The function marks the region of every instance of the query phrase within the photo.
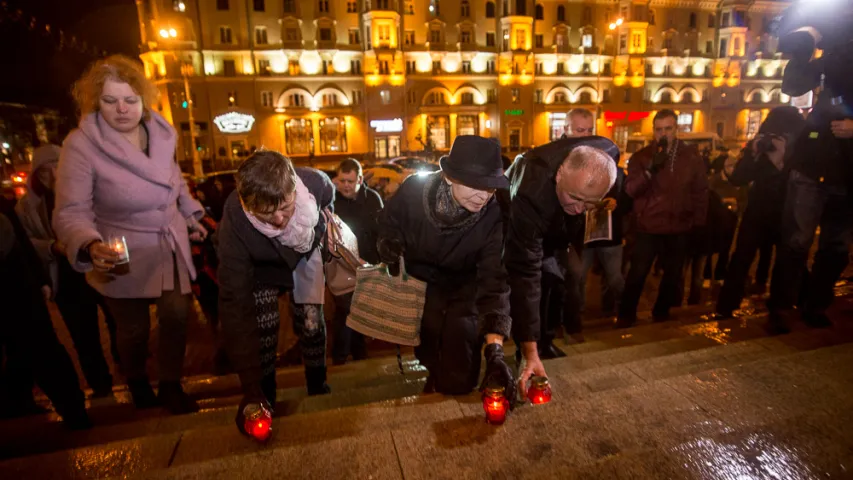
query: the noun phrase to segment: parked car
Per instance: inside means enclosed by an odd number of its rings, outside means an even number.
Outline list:
[[[431,172],[439,170],[439,166],[438,163],[419,157],[397,157],[388,161],[388,164],[397,165],[403,169],[406,174],[414,174],[424,172]]]
[[[385,163],[364,168],[363,172],[364,176],[364,180],[369,187],[375,189],[384,199],[388,199],[396,192],[403,180],[410,175],[400,166],[392,163]]]

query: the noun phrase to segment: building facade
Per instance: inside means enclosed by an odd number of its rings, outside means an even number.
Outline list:
[[[179,130],[179,159],[190,159],[194,146],[202,158],[238,160],[255,148],[277,149],[296,160],[333,161],[345,156],[377,160],[415,151],[447,151],[456,135],[471,134],[498,138],[509,155],[560,136],[570,108],[587,108],[596,113],[598,132],[624,146],[631,135],[651,133],[651,116],[662,107],[677,110],[682,131],[715,132],[728,144],[748,140],[771,107],[791,102],[780,90],[784,64],[770,31],[773,20],[789,3],[764,0],[137,0],[146,74],[157,83],[161,93],[159,109]],[[192,130],[189,124],[190,109],[196,122]]]

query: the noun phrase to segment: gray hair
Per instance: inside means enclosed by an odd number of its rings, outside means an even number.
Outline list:
[[[574,148],[564,160],[561,168],[565,168],[577,171],[583,171],[587,173],[589,177],[589,185],[606,178],[608,182],[608,192],[612,187],[616,181],[617,173],[617,165],[613,158],[602,150],[597,148],[582,145]]]

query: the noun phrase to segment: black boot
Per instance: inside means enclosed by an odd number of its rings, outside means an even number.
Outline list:
[[[93,425],[84,407],[79,409],[75,409],[70,412],[65,412],[61,414],[62,418],[62,426],[67,429],[76,431],[90,429]]]
[[[833,323],[825,313],[821,312],[805,312],[801,315],[803,320],[810,328],[828,328],[834,325]]]
[[[771,311],[768,318],[768,322],[765,328],[768,334],[773,335],[781,335],[790,333],[790,318],[793,314],[793,311],[785,310],[787,311]]]
[[[199,408],[198,404],[184,392],[179,381],[160,381],[158,397],[162,406],[172,414],[177,415],[197,412]]]
[[[305,372],[308,394],[309,396],[327,394],[331,392],[330,388],[326,383],[326,366],[315,366],[313,367],[305,366]]]
[[[128,379],[128,388],[130,391],[134,404],[137,409],[145,409],[159,406],[160,404],[149,382],[148,378]]]
[[[276,404],[277,396],[277,386],[275,373],[273,372],[272,374],[266,375],[261,379],[261,390],[269,405],[274,408]]]

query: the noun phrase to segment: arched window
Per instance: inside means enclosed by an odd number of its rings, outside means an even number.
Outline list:
[[[495,6],[494,2],[490,1],[486,2],[486,18],[494,18],[495,16]]]
[[[592,98],[592,96],[590,92],[585,91],[580,93],[579,98],[579,103],[584,104],[589,104],[593,103]]]
[[[469,0],[462,0],[461,5],[461,16],[464,17],[469,17],[470,15],[470,5],[468,1]]]
[[[659,103],[666,104],[670,104],[674,103],[673,100],[671,92],[667,91],[662,93],[661,92]]]
[[[562,22],[566,21],[565,20],[565,8],[562,4],[557,7],[557,21]]]
[[[535,19],[538,20],[543,20],[544,18],[544,10],[542,5],[538,3],[535,7]]]
[[[694,103],[695,99],[693,92],[686,92],[682,93],[681,98],[682,103]]]

